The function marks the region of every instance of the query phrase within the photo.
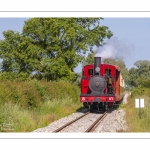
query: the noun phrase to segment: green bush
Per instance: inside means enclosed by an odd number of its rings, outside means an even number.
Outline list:
[[[53,99],[58,100],[56,99],[60,100],[63,99],[68,98],[72,99],[74,101],[78,101],[79,99],[80,90],[78,86],[74,83],[66,82],[62,81],[56,82],[52,82],[40,81],[32,80],[30,81],[19,82],[15,81],[0,81],[0,104],[4,104],[8,102],[11,102],[15,104],[19,104],[20,106],[24,108],[31,109],[39,106],[42,102]]]
[[[144,94],[147,88],[144,87],[140,85],[138,87],[134,88],[133,89],[131,95],[131,97],[140,96]]]
[[[22,72],[18,74],[14,72],[1,72],[0,75],[0,80],[3,81],[9,81],[7,80],[12,81],[24,81],[31,80],[31,79],[27,73],[23,72]]]

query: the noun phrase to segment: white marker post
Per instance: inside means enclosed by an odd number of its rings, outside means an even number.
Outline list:
[[[138,108],[139,108],[139,116],[141,120],[141,108],[144,108],[144,99],[135,99],[135,107]]]

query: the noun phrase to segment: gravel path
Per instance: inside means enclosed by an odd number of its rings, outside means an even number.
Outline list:
[[[125,110],[123,109],[117,109],[119,110],[114,110],[106,116],[106,117],[100,124],[96,129],[94,132],[125,132],[128,128],[127,124],[124,118],[125,114]],[[83,118],[85,119],[81,119],[72,125],[67,127],[60,132],[78,132],[80,133],[85,131],[89,126],[91,124],[98,118],[100,114],[96,114],[92,113],[94,114],[90,114],[85,117]],[[52,132],[58,128],[71,121],[82,115],[86,110],[85,108],[82,112],[77,112],[70,115],[66,117],[60,119],[43,128],[40,128],[33,131],[34,132]],[[125,104],[127,103],[127,99],[128,95],[127,93],[124,97],[123,102],[121,103]]]

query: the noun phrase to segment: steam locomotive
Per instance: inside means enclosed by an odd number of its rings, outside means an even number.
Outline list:
[[[90,110],[95,108],[99,110],[100,108],[104,108],[106,110],[113,107],[119,103],[122,99],[124,95],[125,82],[122,76],[120,68],[118,66],[110,64],[105,64],[101,63],[101,57],[94,57],[94,64],[90,64],[83,67],[82,72],[81,87],[80,102],[84,103],[83,104],[85,108],[86,107]]]

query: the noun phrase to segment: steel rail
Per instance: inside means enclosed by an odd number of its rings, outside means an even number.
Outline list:
[[[100,122],[101,121],[107,116],[107,111],[97,119],[85,132],[90,132],[94,131],[97,126]]]
[[[71,121],[57,129],[53,131],[55,133],[60,131],[69,125],[75,122],[85,116],[91,112],[86,112],[85,114]]]

